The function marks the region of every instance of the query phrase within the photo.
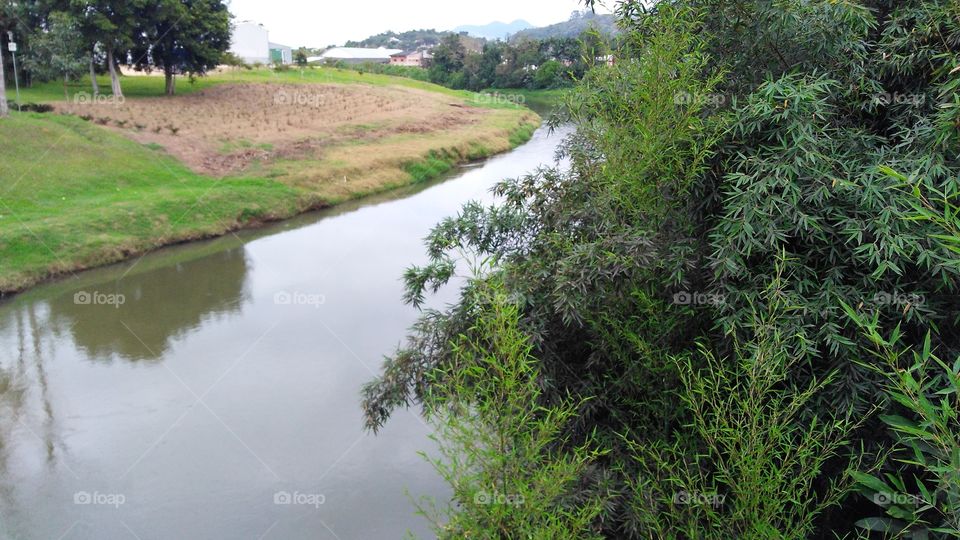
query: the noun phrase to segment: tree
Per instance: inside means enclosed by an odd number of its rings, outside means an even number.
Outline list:
[[[308,64],[308,57],[306,48],[300,47],[294,54],[294,60],[297,65],[302,68],[306,67]]]
[[[245,64],[244,60],[235,54],[229,51],[225,51],[221,56],[219,63],[220,65],[224,65],[235,68],[240,68],[246,65]]]
[[[503,294],[501,285],[492,282],[490,288],[474,291],[474,299],[483,307],[474,331],[476,338],[462,337],[453,345],[459,369],[439,370],[433,374],[436,390],[427,406],[427,416],[435,428],[440,457],[427,459],[451,486],[456,504],[440,508],[430,498],[420,502],[421,513],[432,521],[438,539],[485,538],[535,538],[564,540],[599,539],[592,524],[603,508],[603,497],[597,493],[576,500],[565,496],[570,486],[582,482],[591,464],[602,456],[587,443],[568,454],[560,451],[559,442],[566,425],[575,420],[577,409],[586,404],[567,399],[544,407],[540,402],[542,382],[528,337],[518,328],[519,307]]]
[[[139,17],[143,14],[147,0],[70,0],[71,11],[77,19],[83,21],[84,26],[92,35],[96,35],[105,52],[107,66],[111,79],[111,89],[114,96],[123,97],[122,88],[119,76],[118,64],[125,59],[134,43],[133,38]]]
[[[434,48],[433,55],[434,56],[431,71],[431,80],[442,83],[448,81],[455,73],[460,72],[463,68],[466,55],[466,49],[461,40],[460,36],[455,34],[449,34],[443,38],[441,44]]]
[[[100,90],[97,78],[97,67],[103,63],[103,52],[100,46],[100,30],[96,23],[96,19],[93,17],[94,11],[82,6],[75,4],[70,4],[70,11],[76,20],[80,31],[83,36],[84,44],[89,55],[89,74],[93,95],[98,95]]]
[[[49,16],[47,27],[35,32],[31,39],[31,45],[24,57],[25,65],[38,80],[46,81],[62,78],[65,101],[69,99],[68,80],[85,72],[87,65],[83,36],[78,28],[77,21],[67,13],[55,12]]]
[[[499,43],[495,42],[485,44],[481,56],[476,77],[479,83],[479,90],[494,86],[496,75],[496,70],[502,61],[502,52],[503,46]]]
[[[560,80],[563,70],[562,64],[555,60],[550,60],[541,65],[537,70],[534,79],[535,85],[537,89],[546,89],[556,86]]]
[[[133,50],[136,60],[135,65],[138,70],[149,71],[157,67],[164,72],[166,95],[175,94],[175,76],[181,74],[202,75],[219,64],[230,43],[230,15],[226,5],[221,0],[162,0],[151,5],[142,16],[135,32],[139,39]]]

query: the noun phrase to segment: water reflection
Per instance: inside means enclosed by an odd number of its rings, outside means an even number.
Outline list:
[[[7,472],[10,453],[9,443],[12,439],[11,435],[13,428],[20,420],[23,410],[24,398],[27,386],[23,372],[25,363],[21,361],[15,366],[0,366],[0,472]],[[14,487],[0,482],[0,500],[6,506],[10,506],[12,493]],[[3,473],[0,477],[7,477]]]
[[[41,333],[37,306],[32,305],[12,312],[4,322],[3,329],[11,331],[15,337],[9,342],[16,345],[16,350],[4,351],[0,359],[0,479],[0,503],[3,507],[20,511],[15,497],[18,486],[14,475],[17,471],[11,468],[10,463],[15,461],[16,443],[19,435],[26,431],[42,448],[43,461],[50,470],[57,469],[58,450],[65,450],[62,440],[58,438],[54,409],[50,396],[43,339]],[[28,406],[31,401],[37,405],[32,409]]]
[[[127,276],[116,282],[114,289],[79,289],[49,302],[50,320],[54,327],[68,328],[76,345],[91,359],[102,361],[118,357],[128,361],[161,360],[174,340],[201,326],[203,322],[240,313],[244,302],[245,282],[248,270],[245,252],[242,247],[144,273]],[[77,294],[85,295],[90,304],[77,304]],[[109,303],[109,298],[122,298],[122,302]],[[108,303],[97,303],[97,294]],[[30,325],[35,334],[38,329],[37,325]]]

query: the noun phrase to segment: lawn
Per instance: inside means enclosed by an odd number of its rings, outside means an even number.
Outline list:
[[[185,77],[177,77],[176,94],[187,94],[218,84],[234,82],[261,82],[288,83],[365,84],[377,86],[397,86],[439,93],[468,100],[476,94],[466,91],[454,90],[430,83],[407,78],[368,73],[360,73],[354,70],[312,66],[304,69],[294,68],[284,71],[236,68],[221,71],[191,80]],[[124,96],[133,98],[163,96],[164,90],[162,77],[133,75],[121,77]],[[62,81],[35,84],[33,88],[21,88],[21,101],[35,103],[65,101]],[[72,100],[77,93],[89,94],[92,90],[88,76],[68,83],[68,92]],[[110,81],[108,76],[99,76],[98,81],[101,93],[110,94]],[[8,81],[7,98],[14,101],[15,95],[12,81]]]
[[[163,245],[221,234],[252,222],[291,216],[305,209],[305,200],[296,190],[278,182],[266,180],[218,180],[197,175],[161,151],[154,150],[73,117],[25,113],[0,121],[0,291],[15,291],[53,275],[113,262]]]
[[[564,96],[570,89],[556,89],[538,90],[516,89],[488,89],[483,91],[483,94],[488,94],[499,95],[503,97],[502,101],[519,103],[541,112],[549,112],[561,103]]]
[[[0,293],[17,291],[58,275],[115,262],[165,245],[207,237],[432,178],[460,163],[505,151],[529,139],[540,118],[526,109],[500,104],[480,108],[470,103],[471,95],[412,80],[333,69],[311,69],[304,72],[236,71],[190,82],[180,81],[177,98],[162,97],[163,79],[152,77],[125,77],[123,82],[127,100],[123,107],[96,105],[97,114],[78,114],[74,100],[64,103],[61,84],[49,84],[23,90],[24,102],[49,102],[78,115],[17,113],[0,122]],[[235,95],[241,88],[260,96],[267,82],[288,89],[293,84],[313,84],[304,90],[329,92],[345,98],[328,112],[303,110],[282,121],[268,114],[231,139],[217,124],[245,110],[240,100],[225,107],[201,103],[209,96]],[[178,111],[197,119],[176,132],[134,128],[135,121],[122,116],[146,111],[174,117]],[[224,170],[203,170],[203,161],[190,162],[189,149],[231,162]],[[396,104],[397,95],[411,99],[418,95],[439,114]],[[320,114],[330,122],[297,123],[303,114]],[[84,83],[71,84],[71,93],[90,92]],[[350,99],[367,105],[345,115],[342,110],[352,107]],[[234,156],[254,156],[234,167]],[[191,102],[208,112],[191,111],[185,107]],[[344,93],[342,85],[364,85]]]

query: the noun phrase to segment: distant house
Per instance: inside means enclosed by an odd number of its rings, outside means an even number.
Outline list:
[[[337,47],[328,50],[321,55],[320,60],[325,62],[332,63],[343,62],[349,64],[378,63],[390,63],[392,55],[403,52],[402,50],[396,49],[387,49],[382,47],[377,49],[363,48]]]
[[[242,21],[233,26],[231,38],[231,45],[229,51],[248,64],[263,64],[276,63],[291,64],[293,60],[291,47],[269,42],[269,33],[263,25],[250,21]]]
[[[390,64],[395,65],[416,67],[427,68],[433,57],[428,51],[417,51],[415,52],[402,52],[391,55],[390,60]]]

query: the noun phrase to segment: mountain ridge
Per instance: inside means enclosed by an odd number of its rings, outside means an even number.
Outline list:
[[[532,28],[535,26],[523,19],[518,19],[509,23],[505,23],[500,21],[496,21],[483,25],[463,25],[456,27],[453,31],[457,33],[466,32],[472,36],[481,37],[488,39],[504,39],[518,32]]]

